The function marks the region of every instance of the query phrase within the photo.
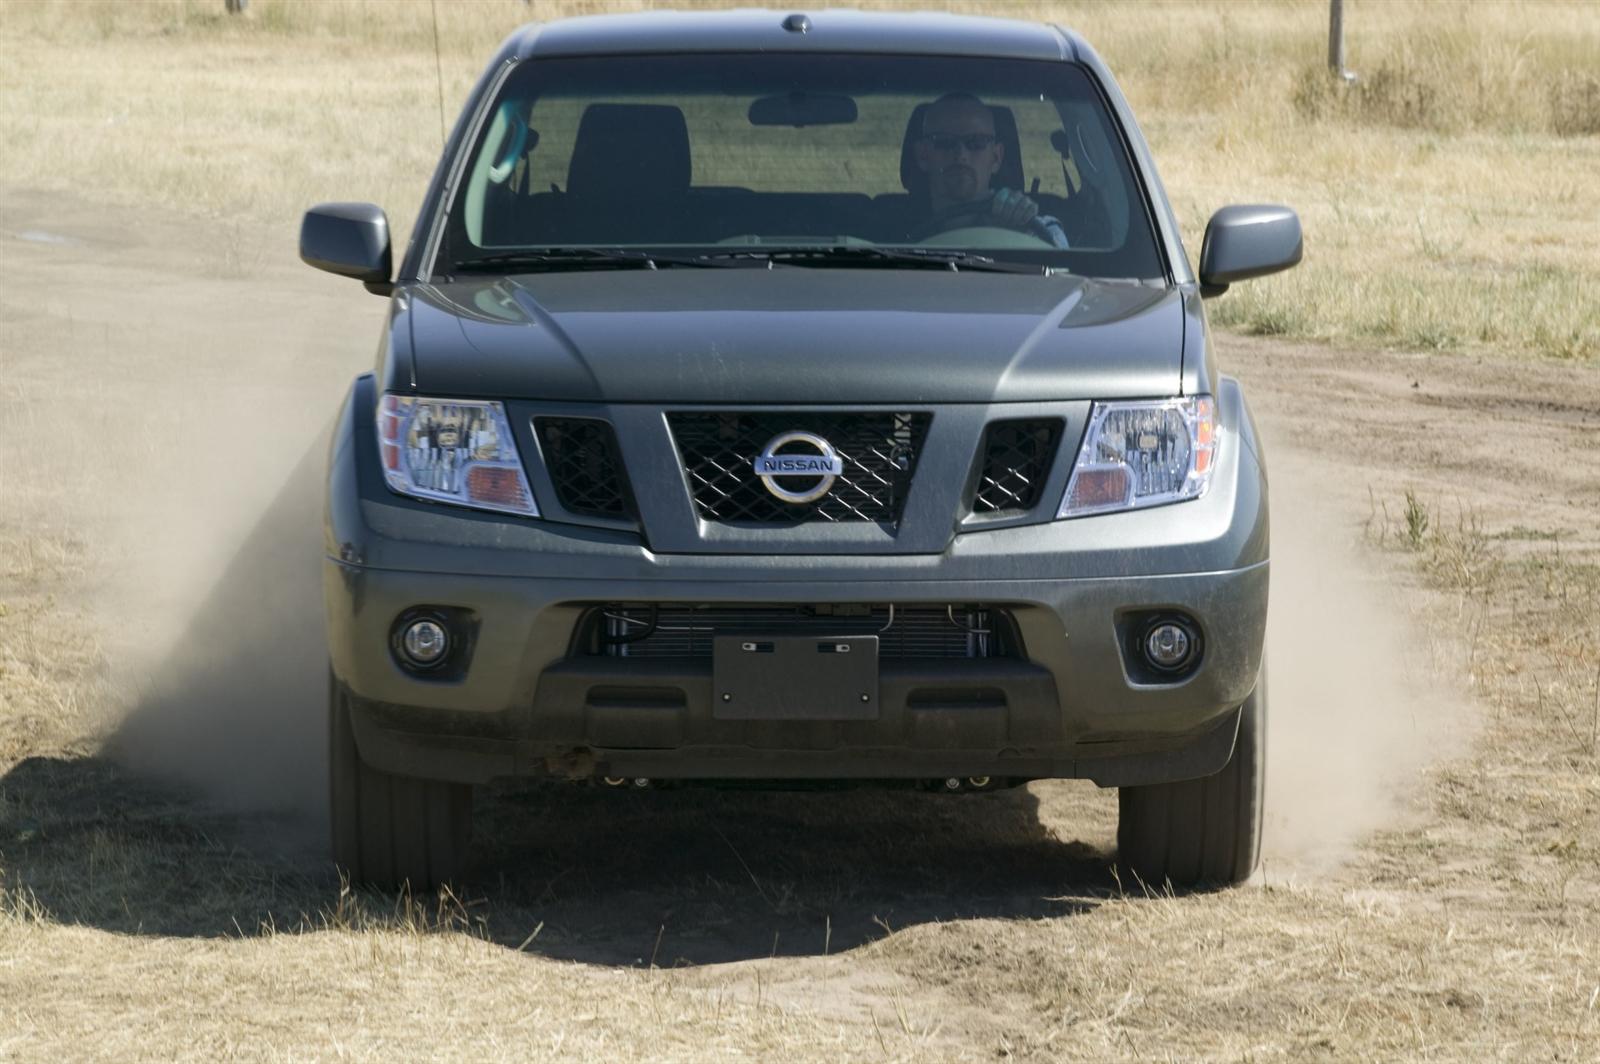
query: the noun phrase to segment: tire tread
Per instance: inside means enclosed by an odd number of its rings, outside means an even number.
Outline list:
[[[394,775],[371,767],[361,760],[354,738],[348,692],[330,675],[329,710],[329,783],[332,853],[336,864],[354,884],[424,893],[457,877],[464,869],[471,826],[471,789],[468,785]]]
[[[1228,763],[1214,775],[1193,780],[1121,788],[1119,795],[1118,863],[1149,889],[1237,884],[1249,878],[1258,864],[1263,821],[1264,761],[1266,714],[1266,678],[1264,668],[1254,691],[1241,707],[1234,752]]]

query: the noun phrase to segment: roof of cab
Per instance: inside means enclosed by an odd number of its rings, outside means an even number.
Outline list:
[[[982,56],[1060,61],[1077,58],[1079,42],[1073,34],[1053,26],[1017,20],[927,12],[886,13],[848,10],[782,11],[748,10],[664,12],[576,17],[546,24],[529,24],[513,34],[506,49],[519,58],[559,56],[693,52],[844,52]],[[805,16],[806,30],[787,28],[796,14]]]

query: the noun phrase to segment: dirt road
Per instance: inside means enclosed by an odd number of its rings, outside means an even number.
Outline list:
[[[495,796],[482,823],[487,876],[459,898],[400,900],[343,894],[320,855],[319,438],[349,379],[371,362],[382,302],[294,261],[293,234],[14,190],[0,190],[0,864],[0,1057],[522,1058],[531,1055],[867,1057],[1557,1059],[1600,1058],[1600,487],[1600,366],[1349,351],[1224,335],[1224,367],[1242,378],[1269,445],[1274,516],[1270,837],[1262,883],[1224,894],[1150,897],[1111,874],[1115,794],[1058,782],[990,796],[557,793]]]

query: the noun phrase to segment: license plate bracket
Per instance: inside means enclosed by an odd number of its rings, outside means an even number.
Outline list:
[[[739,634],[713,637],[713,719],[727,720],[876,720],[879,713],[879,641],[877,635],[813,635]]]

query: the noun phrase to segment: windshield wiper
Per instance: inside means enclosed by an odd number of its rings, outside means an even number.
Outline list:
[[[1042,275],[1048,271],[1044,265],[1005,261],[970,252],[924,248],[894,248],[864,245],[835,245],[818,247],[776,249],[768,251],[750,249],[709,253],[700,258],[751,258],[801,266],[861,266],[906,267],[955,271],[964,270]]]
[[[582,270],[732,267],[771,267],[776,265],[808,267],[842,266],[934,269],[952,271],[964,270],[1042,275],[1049,272],[1046,266],[999,260],[972,252],[922,248],[893,248],[864,245],[832,245],[828,246],[763,249],[749,248],[684,255],[666,255],[651,251],[614,248],[558,247],[496,254],[454,263],[454,272],[549,272]]]
[[[456,262],[452,269],[457,272],[546,272],[579,270],[640,269],[652,270],[676,267],[730,267],[744,264],[710,259],[705,256],[670,256],[649,251],[582,247],[553,247],[536,250],[502,253]]]

